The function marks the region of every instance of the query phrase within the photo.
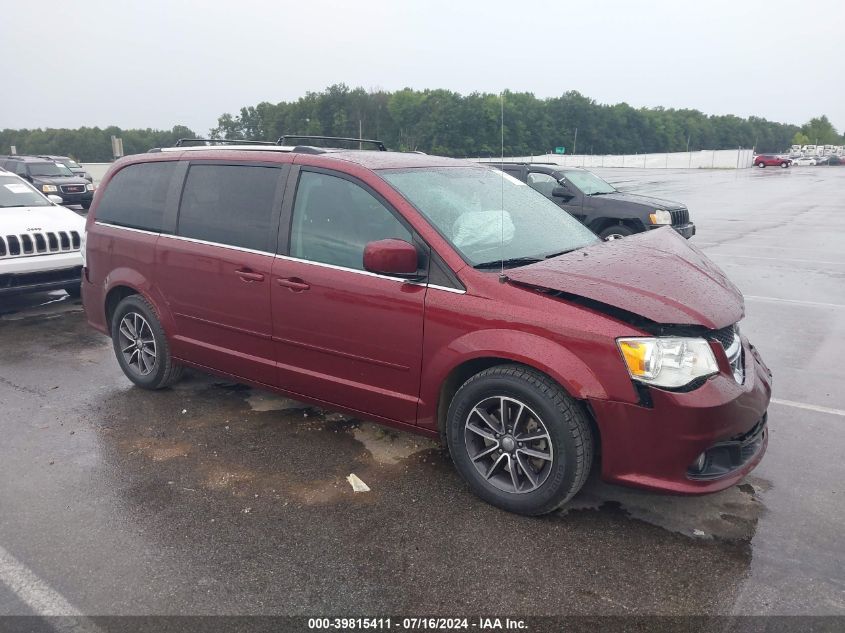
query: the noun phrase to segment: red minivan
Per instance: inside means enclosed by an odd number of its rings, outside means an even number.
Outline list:
[[[711,261],[669,227],[606,243],[530,187],[500,171],[464,161],[417,154],[248,145],[169,148],[116,161],[98,189],[88,219],[82,291],[88,322],[112,338],[116,356],[126,376],[141,388],[160,389],[176,381],[185,365],[445,441],[458,470],[479,497],[513,512],[535,515],[553,511],[577,493],[597,461],[604,481],[675,493],[705,493],[723,489],[739,481],[761,460],[767,445],[766,417],[772,375],[737,326],[745,313],[742,294]]]

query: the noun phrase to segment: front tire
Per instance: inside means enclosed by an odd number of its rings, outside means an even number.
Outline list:
[[[585,411],[562,388],[540,372],[518,365],[499,365],[473,376],[458,390],[449,407],[447,437],[450,453],[458,471],[475,493],[489,503],[511,512],[531,516],[552,512],[570,500],[582,487],[589,473],[593,457],[593,438]]]
[[[600,238],[606,241],[623,238],[635,234],[634,230],[624,225],[619,224],[608,227],[599,233]]]
[[[139,295],[130,295],[119,303],[111,319],[111,330],[115,354],[123,372],[133,383],[142,388],[154,390],[166,387],[177,381],[182,376],[182,366],[173,361],[166,335],[153,306],[145,299]]]
[[[789,167],[789,163],[786,161],[784,161],[779,165],[783,168],[787,168]]]

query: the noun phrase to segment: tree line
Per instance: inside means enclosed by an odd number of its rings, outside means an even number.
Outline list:
[[[625,103],[603,105],[573,90],[552,98],[537,98],[531,93],[506,91],[501,101],[499,94],[483,93],[460,94],[449,90],[368,90],[336,84],[320,92],[310,92],[295,101],[275,103],[264,102],[242,108],[238,114],[224,113],[209,134],[218,139],[274,140],[285,134],[301,134],[382,139],[389,148],[458,157],[497,156],[501,150],[501,114],[504,107],[504,150],[507,155],[537,155],[564,146],[566,153],[607,154],[670,152],[705,149],[755,148],[760,152],[784,152],[792,143],[843,143],[843,139],[824,115],[801,126],[770,121],[759,117],[743,118],[731,115],[708,115],[694,109],[635,108]],[[117,127],[68,129],[0,130],[0,151],[8,151],[9,145],[16,145],[19,153],[44,153],[67,154],[84,161],[103,161],[111,159],[110,135],[121,136],[126,154],[146,151],[151,147],[172,145],[178,138],[196,136],[190,129],[179,125],[170,130],[122,130]]]
[[[237,115],[223,114],[211,134],[216,138],[266,140],[286,134],[301,134],[355,137],[359,135],[384,141],[391,148],[458,157],[496,156],[501,152],[502,111],[504,107],[504,150],[506,155],[533,155],[565,147],[566,153],[615,154],[691,151],[706,149],[756,148],[763,153],[785,151],[802,131],[812,139],[824,128],[824,143],[843,142],[824,115],[803,126],[774,122],[758,117],[743,118],[731,115],[708,115],[693,109],[635,108],[625,103],[611,105],[599,103],[572,90],[558,97],[541,99],[524,92],[504,92],[503,103],[498,94],[476,93],[465,95],[446,90],[368,91],[339,84],[320,92],[309,93],[295,101],[244,106]]]
[[[0,130],[0,154],[8,154],[11,150],[11,146],[15,146],[18,154],[27,154],[36,155],[45,154],[69,156],[79,161],[90,162],[108,162],[113,159],[111,141],[111,137],[115,136],[123,139],[124,154],[144,153],[153,147],[171,146],[180,138],[197,136],[191,129],[178,125],[170,130],[142,129],[123,129],[113,126],[105,128],[93,127],[84,127],[76,129],[22,129],[18,130],[6,129]]]

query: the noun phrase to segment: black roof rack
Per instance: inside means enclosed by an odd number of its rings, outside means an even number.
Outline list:
[[[272,146],[281,144],[276,142],[268,141],[242,140],[240,139],[219,139],[197,138],[181,138],[176,141],[175,147],[182,147],[184,143],[226,144],[247,145],[267,145]]]
[[[386,147],[382,141],[371,139],[354,138],[346,137],[319,136],[309,135],[282,135],[275,144],[279,145],[288,145],[288,139],[305,140],[332,141],[340,141],[356,143],[366,143],[375,145],[379,151],[387,151]]]

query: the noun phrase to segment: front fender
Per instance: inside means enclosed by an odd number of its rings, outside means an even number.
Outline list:
[[[469,332],[453,340],[445,347],[433,352],[428,362],[424,362],[421,380],[421,396],[418,425],[429,428],[437,428],[437,413],[441,387],[453,371],[469,361],[484,359],[499,359],[503,362],[516,362],[533,368],[546,374],[556,381],[572,396],[578,399],[608,399],[607,390],[594,372],[571,350],[549,339],[526,332],[503,329],[485,329]]]

